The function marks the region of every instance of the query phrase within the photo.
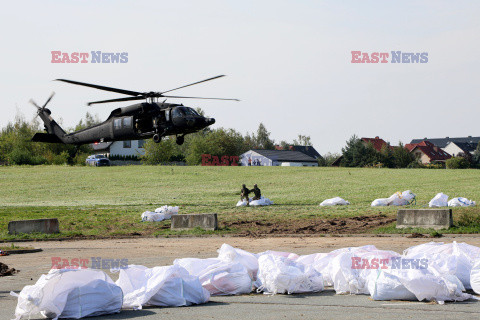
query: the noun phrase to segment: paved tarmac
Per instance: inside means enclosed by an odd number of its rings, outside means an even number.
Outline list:
[[[409,246],[431,241],[431,239],[409,239],[402,237],[364,237],[266,238],[260,239],[216,237],[212,238],[166,239],[129,239],[74,241],[60,241],[25,243],[43,248],[44,252],[1,257],[1,261],[22,271],[14,276],[0,278],[0,320],[14,318],[16,299],[8,294],[12,290],[18,293],[25,285],[34,284],[40,275],[48,272],[51,264],[51,257],[118,257],[122,251],[129,259],[129,263],[151,266],[171,264],[174,258],[189,257],[216,257],[216,250],[223,242],[254,252],[274,249],[304,254],[319,252],[327,252],[340,247],[373,244],[382,249],[391,249],[400,252]],[[254,294],[239,296],[214,296],[209,303],[197,306],[173,308],[146,308],[142,310],[123,310],[118,314],[92,318],[90,319],[143,319],[147,320],[168,319],[182,320],[201,319],[233,319],[237,320],[266,319],[444,319],[480,319],[480,301],[472,300],[441,305],[433,303],[396,301],[372,301],[368,295],[336,295],[332,287],[315,294],[275,295]],[[436,241],[450,242],[454,240],[479,246],[480,238],[468,236],[464,237],[444,237]],[[117,274],[110,274],[115,281]]]

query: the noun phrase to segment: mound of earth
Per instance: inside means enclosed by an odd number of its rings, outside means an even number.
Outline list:
[[[237,229],[239,234],[249,235],[256,234],[344,234],[361,233],[366,232],[372,229],[387,225],[397,220],[391,217],[387,217],[383,215],[375,215],[373,216],[363,216],[342,218],[326,219],[316,218],[318,219],[305,219],[293,220],[283,223],[263,221],[244,221],[225,222],[225,227]]]
[[[13,268],[9,268],[6,264],[0,262],[0,277],[3,276],[7,276],[12,275],[19,272],[18,271]]]

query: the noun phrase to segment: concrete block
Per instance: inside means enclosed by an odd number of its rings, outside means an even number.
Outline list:
[[[9,234],[30,233],[38,232],[39,233],[59,233],[59,223],[57,217],[52,219],[39,219],[31,220],[9,221],[8,228]]]
[[[408,227],[416,228],[414,227],[423,228],[432,228],[436,230],[443,229],[447,229],[453,226],[452,209],[400,209],[397,213],[397,228],[410,228]]]
[[[215,213],[213,214],[183,214],[173,215],[171,218],[171,230],[187,230],[199,227],[205,230],[218,230],[218,223],[217,214]]]

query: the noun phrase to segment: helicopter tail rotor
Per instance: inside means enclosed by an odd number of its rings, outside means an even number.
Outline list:
[[[55,94],[55,92],[52,92],[51,94],[42,107],[41,107],[32,99],[31,98],[29,102],[34,105],[37,109],[37,116],[43,111],[45,111],[51,114],[51,111],[45,107],[47,106],[47,105],[51,100]]]

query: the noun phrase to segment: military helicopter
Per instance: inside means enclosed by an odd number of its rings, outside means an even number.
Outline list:
[[[162,92],[139,92],[62,79],[55,80],[73,84],[127,95],[131,97],[89,102],[88,105],[115,102],[120,102],[138,100],[147,100],[144,102],[115,109],[111,113],[107,120],[99,124],[71,133],[67,133],[51,118],[51,111],[46,107],[52,98],[54,93],[48,98],[45,104],[41,107],[32,100],[29,101],[38,108],[37,113],[44,123],[46,133],[36,133],[31,141],[54,143],[59,143],[79,145],[91,143],[128,140],[136,140],[152,138],[154,142],[159,143],[163,137],[176,135],[176,144],[183,144],[185,135],[196,132],[215,123],[215,118],[205,118],[193,109],[182,104],[166,103],[166,99],[162,102],[158,102],[158,98],[178,98],[223,100],[240,101],[236,99],[192,97],[164,95],[165,93],[219,78],[225,75],[213,77]]]

